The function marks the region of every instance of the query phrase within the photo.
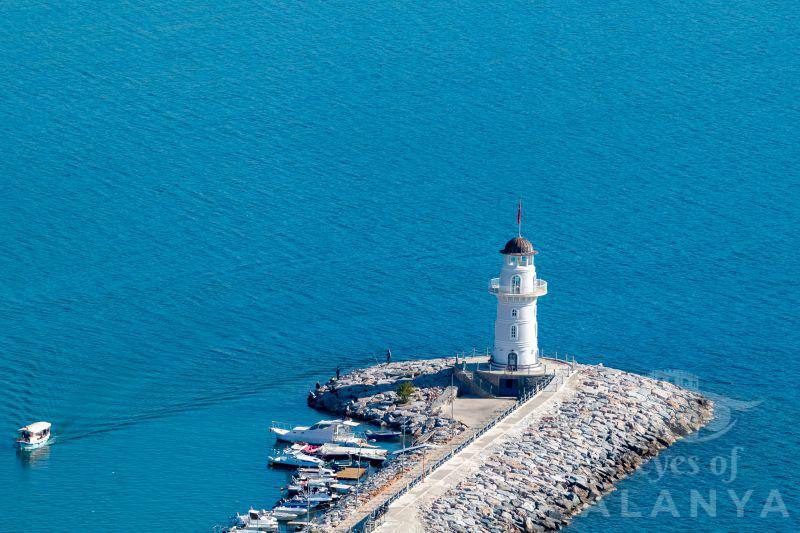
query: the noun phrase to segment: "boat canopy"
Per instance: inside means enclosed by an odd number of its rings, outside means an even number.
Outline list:
[[[39,421],[41,422],[36,422],[24,427],[19,429],[18,432],[28,432],[33,434],[42,432],[51,429],[51,423],[47,422]]]
[[[346,419],[345,420],[339,419],[335,419],[333,420],[321,420],[312,427],[322,427],[336,424],[340,424],[349,426],[354,427],[359,425],[361,423]]]

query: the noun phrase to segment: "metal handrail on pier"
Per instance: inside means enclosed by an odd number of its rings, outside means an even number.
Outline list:
[[[369,533],[375,530],[386,513],[390,505],[413,488],[455,455],[471,444],[500,422],[510,415],[520,407],[541,392],[556,392],[575,370],[574,356],[571,363],[568,367],[565,374],[548,374],[549,378],[546,383],[537,383],[530,388],[524,390],[514,404],[489,422],[485,426],[431,465],[423,468],[422,473],[416,476],[403,487],[353,526],[347,529],[348,533]]]

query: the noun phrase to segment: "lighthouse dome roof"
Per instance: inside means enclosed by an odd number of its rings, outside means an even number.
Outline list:
[[[508,241],[500,252],[500,253],[508,255],[528,255],[537,253],[534,249],[530,241],[520,236],[518,236]]]

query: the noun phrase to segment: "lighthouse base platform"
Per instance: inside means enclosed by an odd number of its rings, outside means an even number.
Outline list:
[[[459,385],[459,395],[470,394],[486,398],[520,398],[544,387],[560,374],[569,374],[572,367],[572,363],[558,360],[542,358],[539,365],[522,368],[512,369],[503,366],[493,365],[484,357],[464,358],[454,365],[454,376]]]

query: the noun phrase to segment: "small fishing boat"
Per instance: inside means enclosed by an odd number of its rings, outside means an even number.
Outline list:
[[[289,450],[280,455],[268,457],[269,464],[272,466],[281,466],[294,468],[301,467],[311,467],[324,465],[324,461],[316,457],[297,451],[291,451]]]
[[[284,424],[273,422],[269,430],[276,435],[277,440],[296,443],[301,442],[313,445],[320,445],[328,443],[351,444],[361,445],[365,443],[364,439],[357,436],[352,432],[352,428],[360,424],[349,420],[322,420],[311,426],[297,426],[290,429]]]
[[[368,430],[364,432],[364,433],[368,440],[384,441],[393,440],[397,439],[401,437],[401,433],[397,431],[387,430]]]
[[[42,447],[51,439],[51,423],[42,421],[30,424],[18,430],[19,435],[16,441],[17,447],[23,451],[31,451]]]

